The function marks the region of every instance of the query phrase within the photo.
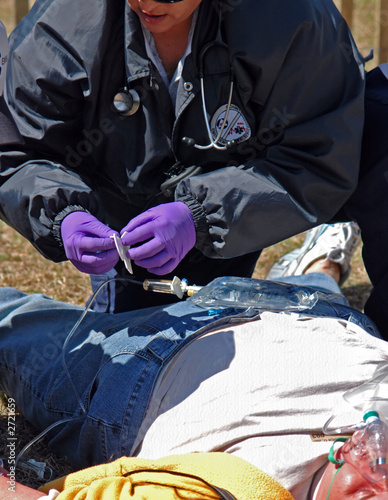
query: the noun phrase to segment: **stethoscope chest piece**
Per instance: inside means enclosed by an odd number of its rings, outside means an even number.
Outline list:
[[[114,97],[113,102],[113,109],[118,113],[123,116],[130,116],[136,113],[140,106],[140,97],[136,90],[123,88],[118,91]]]

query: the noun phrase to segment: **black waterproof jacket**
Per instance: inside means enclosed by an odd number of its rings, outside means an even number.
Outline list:
[[[27,238],[44,256],[55,261],[66,260],[60,237],[60,222],[71,210],[86,210],[119,231],[135,216],[150,206],[175,199],[184,201],[192,210],[197,228],[196,251],[208,257],[228,259],[254,252],[330,219],[350,196],[357,184],[363,120],[364,77],[362,63],[346,24],[330,0],[203,0],[200,6],[191,52],[186,60],[175,106],[156,68],[147,56],[139,20],[123,0],[37,0],[31,11],[11,35],[7,88],[7,98],[25,143],[16,150],[3,149],[0,158],[0,217]],[[231,73],[235,76],[232,103],[234,125],[230,130],[231,145],[227,150],[196,149],[186,137],[201,145],[210,143],[202,110],[199,69],[202,63],[208,123],[216,134],[229,93]],[[181,181],[170,198],[160,194],[160,185],[167,179],[166,173],[177,161],[181,167],[202,166],[202,174]],[[132,116],[122,116],[113,110],[112,102],[117,91],[126,85],[140,96],[140,107]],[[226,45],[214,44],[201,56],[204,45],[217,39]]]

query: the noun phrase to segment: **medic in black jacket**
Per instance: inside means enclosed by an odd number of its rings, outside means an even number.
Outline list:
[[[127,255],[133,259],[135,278],[180,276],[200,286],[221,275],[251,276],[261,249],[332,218],[353,192],[357,184],[363,123],[364,77],[362,63],[346,24],[331,0],[164,0],[37,0],[30,12],[12,34],[7,90],[8,102],[25,143],[18,149],[2,147],[0,181],[0,217],[29,240],[46,257],[57,262],[69,259],[79,270],[94,275],[125,274],[111,235],[121,235],[123,244],[132,246]],[[169,296],[152,294],[120,284],[112,293],[108,310],[115,311],[168,302]]]

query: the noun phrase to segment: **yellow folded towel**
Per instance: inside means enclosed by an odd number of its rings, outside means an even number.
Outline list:
[[[167,500],[218,500],[222,498],[233,498],[226,495],[231,493],[236,500],[293,500],[291,494],[274,479],[249,463],[235,456],[226,453],[216,452],[214,453],[198,453],[170,456],[155,460],[141,459],[134,457],[123,457],[111,463],[91,467],[69,475],[51,482],[39,489],[47,493],[52,487],[61,492],[57,500],[144,500],[148,499]]]

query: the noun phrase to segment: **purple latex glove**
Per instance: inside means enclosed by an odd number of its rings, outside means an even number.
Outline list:
[[[121,230],[122,242],[125,246],[145,242],[141,245],[127,250],[127,256],[135,262],[138,266],[146,268],[149,272],[159,275],[167,274],[173,270],[194,245],[196,240],[195,226],[191,212],[184,202],[179,201],[156,206],[134,218]]]
[[[67,257],[79,271],[90,274],[102,274],[112,269],[119,259],[114,240],[110,236],[114,233],[118,234],[89,213],[80,211],[76,211],[71,213],[64,218],[61,224],[61,235],[65,251]]]

